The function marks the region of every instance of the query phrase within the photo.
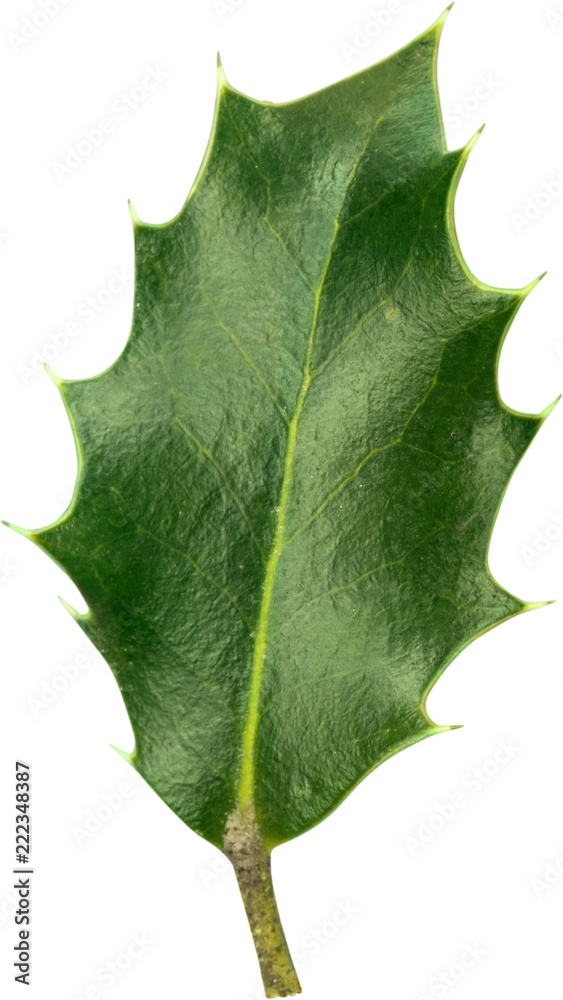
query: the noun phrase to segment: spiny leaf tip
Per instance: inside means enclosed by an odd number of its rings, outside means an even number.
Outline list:
[[[539,418],[542,423],[546,420],[558,404],[563,394],[560,394],[549,404],[539,413]]]
[[[228,86],[228,82],[226,76],[220,53],[217,51],[217,80],[218,88],[221,89]]]
[[[61,392],[63,388],[64,380],[60,379],[51,367],[48,362],[44,362],[43,365],[45,371],[49,377],[54,383]]]
[[[141,225],[141,221],[139,216],[135,209],[131,200],[129,198],[128,203],[128,208],[130,217],[133,224],[135,228]]]
[[[28,539],[35,540],[35,537],[32,532],[24,528],[14,524],[2,518],[1,523],[11,530],[17,533],[22,535]]]
[[[83,614],[79,612],[68,603],[63,597],[59,595],[58,599],[67,612],[70,614],[74,621],[79,622],[83,620],[88,617],[89,613]]]
[[[114,745],[110,744],[111,749],[112,749],[125,760],[134,767],[134,761],[136,750],[135,750],[130,754]]]
[[[430,30],[435,30],[440,33],[452,9],[455,5],[455,0],[449,4],[438,18]]]

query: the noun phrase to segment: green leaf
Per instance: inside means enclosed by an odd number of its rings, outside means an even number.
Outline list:
[[[136,736],[131,763],[183,822],[226,852],[235,865],[258,950],[269,997],[298,991],[269,880],[270,850],[316,825],[381,761],[430,735],[453,727],[436,725],[425,710],[428,693],[450,661],[476,636],[528,607],[495,583],[487,567],[487,551],[493,522],[509,478],[544,417],[518,415],[501,402],[496,367],[504,335],[528,291],[487,287],[472,277],[460,254],[453,221],[453,197],[470,148],[447,152],[437,94],[435,58],[445,14],[430,30],[386,61],[300,101],[277,105],[251,100],[227,84],[221,66],[213,134],[200,173],[182,212],[165,226],[134,222],[136,249],[135,315],[130,339],[118,361],[96,378],[58,383],[74,429],[80,469],[71,506],[57,522],[39,532],[26,532],[74,579],[90,609],[75,618],[114,671]]]

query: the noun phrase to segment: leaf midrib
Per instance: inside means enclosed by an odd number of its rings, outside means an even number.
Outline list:
[[[247,716],[243,734],[241,771],[238,789],[238,803],[240,811],[244,814],[252,808],[254,796],[255,763],[254,752],[260,716],[259,709],[262,680],[268,641],[268,624],[277,568],[284,549],[285,522],[291,487],[298,426],[308,390],[312,381],[311,363],[315,337],[318,326],[321,298],[332,259],[332,255],[341,225],[341,217],[349,190],[356,177],[360,163],[375,132],[384,116],[380,115],[369,132],[365,143],[357,158],[346,186],[340,212],[336,218],[323,273],[315,293],[314,307],[308,342],[302,382],[293,416],[288,427],[288,440],[273,545],[266,564],[265,580],[255,638]]]

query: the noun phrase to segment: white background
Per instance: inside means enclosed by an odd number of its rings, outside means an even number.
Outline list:
[[[441,0],[402,0],[376,36],[371,14],[389,9],[382,0],[242,0],[215,4],[210,0],[70,0],[24,43],[18,41],[25,18],[36,17],[40,0],[3,0],[0,16],[0,135],[1,517],[30,528],[50,523],[67,506],[77,467],[70,430],[56,388],[39,366],[46,354],[58,375],[73,379],[98,373],[116,358],[127,338],[132,307],[132,281],[108,293],[113,268],[132,276],[133,248],[127,197],[145,221],[165,222],[180,209],[195,176],[208,138],[214,102],[217,49],[233,86],[258,98],[280,101],[298,98],[383,58],[427,27],[441,14]],[[554,604],[507,623],[473,644],[447,671],[429,700],[430,713],[439,724],[463,723],[465,728],[419,743],[375,771],[333,816],[304,837],[275,851],[274,872],[280,909],[308,1000],[416,1000],[421,997],[560,997],[563,881],[550,866],[563,857],[563,726],[563,605]],[[0,804],[0,990],[10,1000],[25,991],[12,980],[13,761],[17,754],[33,765],[33,994],[40,1000],[151,1000],[155,997],[246,1000],[262,995],[250,936],[231,870],[221,872],[221,855],[181,824],[109,744],[132,750],[131,729],[112,674],[57,600],[58,593],[83,610],[81,598],[61,572],[23,537],[0,529],[0,595],[2,666]],[[439,77],[450,147],[462,146],[485,120],[489,124],[471,156],[457,199],[457,225],[467,263],[483,281],[519,288],[548,268],[548,275],[525,303],[507,339],[499,373],[504,401],[528,413],[544,409],[563,389],[563,187],[555,182],[563,166],[563,16],[542,0],[458,0],[443,33]],[[492,570],[502,585],[530,602],[558,598],[563,590],[563,404],[552,414],[511,482],[489,554]],[[53,164],[108,115],[115,127],[89,156],[59,180]],[[125,115],[121,96],[142,85],[148,67],[165,75],[156,89]],[[501,739],[519,748],[503,766],[491,764]],[[457,795],[464,803],[441,825],[436,809]],[[469,944],[482,954],[471,969],[456,965]],[[151,942],[137,958],[126,956],[135,933]],[[86,301],[91,295],[99,311],[90,323]],[[75,334],[65,347],[65,326],[74,323]],[[112,980],[107,963],[118,961],[119,975]],[[409,850],[407,836],[429,841]]]

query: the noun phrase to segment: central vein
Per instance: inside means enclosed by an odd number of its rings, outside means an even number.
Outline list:
[[[247,717],[243,735],[243,753],[238,795],[240,811],[244,812],[252,806],[255,778],[255,746],[258,726],[261,686],[268,641],[268,625],[277,568],[283,551],[286,515],[290,494],[298,426],[307,393],[312,380],[311,365],[315,335],[317,330],[321,297],[331,262],[334,248],[341,226],[341,215],[345,201],[335,222],[324,270],[315,294],[314,306],[302,382],[293,416],[288,428],[287,448],[273,545],[267,562],[262,600],[256,632]],[[382,113],[374,122],[368,134],[364,147],[357,157],[347,185],[347,190],[355,180],[360,163],[375,132],[384,118]]]
[[[283,551],[286,515],[290,495],[294,458],[296,448],[298,424],[311,381],[311,361],[315,334],[318,323],[320,300],[339,226],[337,220],[325,269],[315,296],[315,302],[302,383],[293,416],[288,428],[287,448],[273,545],[266,566],[264,588],[256,632],[247,719],[243,737],[243,754],[238,796],[240,809],[244,813],[252,804],[253,800],[255,763],[254,756],[256,737],[259,721],[259,708],[262,676],[266,656],[268,637],[268,624],[277,568]]]

